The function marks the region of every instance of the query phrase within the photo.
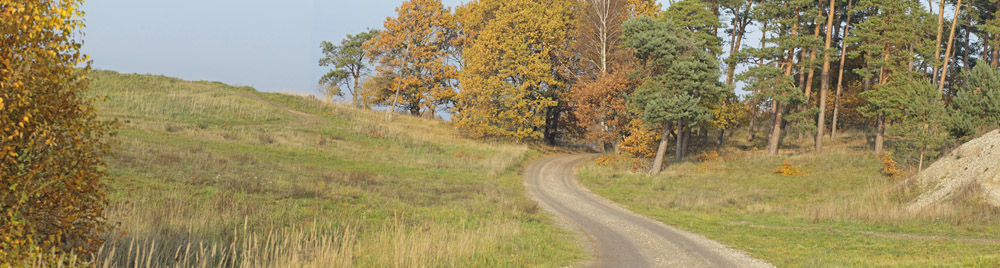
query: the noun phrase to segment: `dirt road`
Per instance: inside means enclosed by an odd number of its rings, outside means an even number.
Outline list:
[[[608,267],[774,267],[768,263],[752,258],[741,252],[730,249],[716,242],[699,235],[680,230],[636,214],[590,192],[581,185],[576,178],[576,172],[579,165],[592,156],[586,155],[562,155],[547,157],[530,163],[527,167],[525,184],[530,195],[547,211],[554,214],[563,225],[581,235],[588,248],[596,258],[587,266]]]

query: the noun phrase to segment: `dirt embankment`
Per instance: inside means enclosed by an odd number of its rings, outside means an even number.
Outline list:
[[[927,169],[910,179],[910,183],[915,183],[922,189],[928,189],[914,200],[907,208],[911,212],[919,211],[962,194],[971,193],[966,189],[977,189],[972,194],[980,194],[985,201],[995,207],[1000,207],[1000,130],[995,130],[981,137],[964,144],[932,165]]]

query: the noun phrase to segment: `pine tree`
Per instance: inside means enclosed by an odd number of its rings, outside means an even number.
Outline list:
[[[318,83],[325,88],[336,88],[336,91],[326,91],[322,92],[326,98],[328,103],[333,95],[341,95],[340,86],[346,86],[351,97],[352,104],[358,106],[368,106],[361,102],[361,78],[367,74],[370,68],[366,62],[370,61],[369,54],[363,48],[363,44],[378,36],[378,30],[370,30],[354,35],[349,35],[337,45],[325,41],[321,43],[322,50],[324,57],[320,59],[319,66],[331,66],[334,68],[323,76]]]
[[[876,118],[875,154],[882,154],[884,148],[885,132],[888,122],[898,118],[903,108],[893,104],[899,100],[889,100],[887,96],[895,96],[908,85],[895,80],[902,79],[920,79],[911,67],[924,55],[928,55],[930,43],[925,41],[931,30],[927,14],[916,0],[894,1],[860,0],[856,9],[873,14],[857,25],[856,35],[848,40],[859,43],[858,49],[852,53],[852,57],[867,55],[867,67],[856,71],[867,79],[873,79],[878,83],[870,90],[861,94],[870,103],[860,111],[866,116]]]
[[[709,102],[720,99],[724,94],[724,88],[719,81],[718,63],[714,56],[706,50],[704,40],[699,39],[667,20],[657,20],[647,17],[640,17],[627,22],[623,27],[625,46],[633,49],[642,66],[635,74],[644,81],[634,94],[629,104],[639,112],[643,121],[658,126],[663,126],[661,139],[651,173],[659,173],[668,143],[670,124],[676,120],[679,140],[684,127],[712,120],[712,116],[707,106]]]
[[[777,155],[779,151],[783,125],[786,119],[785,114],[791,107],[803,103],[807,97],[796,86],[792,71],[796,65],[795,58],[796,52],[801,52],[811,36],[799,36],[799,29],[803,19],[802,10],[807,10],[813,1],[791,0],[793,1],[764,1],[754,11],[756,20],[768,26],[762,29],[768,37],[762,40],[763,44],[760,48],[747,49],[746,53],[762,60],[761,64],[752,67],[738,77],[746,83],[748,87],[756,92],[753,97],[755,102],[770,102],[772,107],[771,131],[768,137],[767,151],[769,155]]]
[[[984,129],[1000,127],[1000,71],[985,64],[981,64],[974,67],[971,71],[964,73],[965,81],[964,85],[960,87],[954,99],[953,112],[955,122],[951,122],[952,134],[958,138],[963,138],[977,134]]]

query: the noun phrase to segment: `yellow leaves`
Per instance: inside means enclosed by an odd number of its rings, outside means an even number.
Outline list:
[[[4,40],[0,51],[4,56],[0,61],[0,65],[10,67],[0,70],[0,110],[0,129],[2,145],[0,149],[0,177],[6,187],[0,187],[0,196],[22,196],[22,198],[2,198],[0,204],[8,219],[20,215],[47,215],[45,221],[37,219],[24,219],[0,220],[0,231],[8,242],[0,241],[0,247],[7,251],[3,257],[20,258],[24,249],[6,247],[12,244],[25,245],[35,248],[47,248],[64,243],[82,244],[81,253],[93,252],[95,246],[84,241],[99,241],[99,234],[104,231],[101,207],[92,202],[103,202],[104,194],[100,192],[87,193],[88,200],[71,199],[73,192],[82,189],[101,189],[102,159],[110,147],[104,139],[110,125],[94,119],[94,111],[85,91],[88,84],[81,75],[84,71],[77,68],[79,59],[89,59],[79,52],[81,44],[71,38],[82,24],[77,8],[81,0],[20,0],[13,4],[8,0],[0,0],[0,16],[4,26],[0,28],[0,35],[16,37]],[[43,189],[46,181],[54,177],[77,182],[77,188],[47,187],[42,195],[27,189]],[[81,231],[65,232],[54,227],[56,222],[70,220]],[[66,207],[71,209],[84,217],[67,212]],[[55,146],[63,142],[71,146]],[[43,159],[59,159],[64,161],[52,161]],[[51,123],[40,124],[43,119]],[[29,234],[44,234],[35,237]]]
[[[468,35],[462,55],[464,66],[459,79],[463,89],[459,94],[457,106],[460,111],[455,123],[473,137],[498,137],[522,140],[542,138],[550,109],[558,104],[557,100],[563,98],[564,84],[556,75],[557,55],[565,51],[570,27],[569,15],[571,11],[569,1],[548,1],[543,3],[526,0],[488,0],[474,2],[462,7],[461,25]]]

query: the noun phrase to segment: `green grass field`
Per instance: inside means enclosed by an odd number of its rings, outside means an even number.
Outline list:
[[[521,163],[540,154],[523,145],[475,142],[462,138],[452,126],[442,122],[398,115],[387,123],[385,113],[322,103],[314,98],[258,92],[251,88],[229,86],[215,82],[191,82],[167,77],[96,71],[91,74],[93,93],[101,99],[96,103],[103,118],[121,121],[114,156],[109,159],[111,195],[110,220],[119,223],[100,254],[112,267],[153,266],[215,267],[221,265],[243,267],[450,267],[491,266],[495,267],[562,266],[578,263],[585,255],[570,234],[558,228],[525,194],[519,173]]]
[[[658,176],[627,172],[628,162],[623,160],[605,167],[590,163],[581,169],[581,181],[595,193],[625,205],[629,209],[683,229],[699,233],[782,267],[999,267],[1000,260],[1000,212],[975,198],[961,197],[952,199],[935,210],[918,214],[907,213],[901,206],[916,196],[917,191],[901,180],[887,178],[880,174],[881,160],[864,151],[863,138],[855,136],[832,143],[824,154],[796,153],[770,159],[762,152],[732,148],[730,153],[718,158],[710,157],[672,165]],[[786,161],[807,174],[786,177],[777,175],[774,171]],[[799,141],[801,148],[808,148],[808,141]]]

